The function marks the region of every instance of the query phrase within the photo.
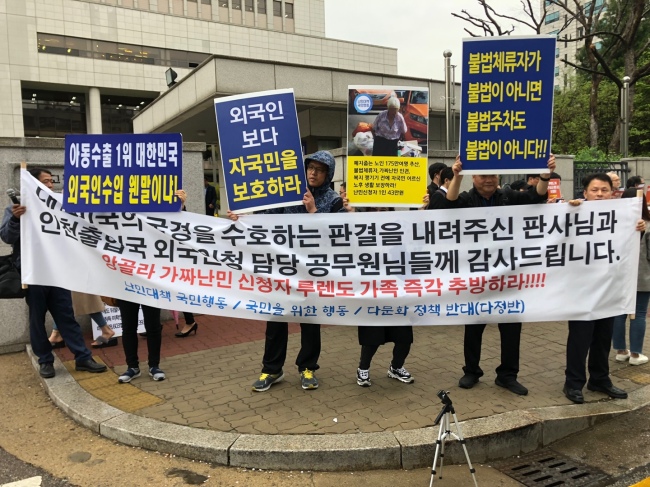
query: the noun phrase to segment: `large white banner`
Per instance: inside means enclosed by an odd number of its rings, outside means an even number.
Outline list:
[[[595,319],[634,311],[639,244],[635,226],[640,214],[640,199],[586,202],[576,208],[564,203],[454,210],[336,214],[246,215],[235,222],[187,212],[138,214],[68,214],[61,210],[61,195],[54,194],[22,170],[22,196],[28,212],[21,218],[23,281],[28,284],[52,285],[82,292],[105,295],[167,309],[254,319],[349,325],[429,325],[581,319]]]

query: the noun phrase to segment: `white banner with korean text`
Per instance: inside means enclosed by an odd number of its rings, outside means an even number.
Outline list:
[[[640,198],[587,202],[575,208],[565,203],[455,210],[332,214],[252,215],[241,217],[238,222],[191,213],[119,213],[70,214],[61,210],[61,195],[54,194],[22,170],[22,193],[27,212],[22,218],[22,276],[25,283],[57,286],[77,291],[114,297],[161,308],[254,319],[348,325],[430,325],[594,319],[633,312],[640,242],[635,227],[640,214]]]

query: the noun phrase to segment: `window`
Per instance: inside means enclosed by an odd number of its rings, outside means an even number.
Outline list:
[[[232,0],[232,9],[235,10],[241,10],[242,8],[242,0]]]
[[[250,12],[254,12],[254,0],[245,0],[245,11]]]
[[[101,103],[102,129],[104,133],[133,133],[133,129],[132,118],[153,100],[115,95],[101,95]]]
[[[23,119],[25,137],[63,137],[68,133],[86,133],[85,97],[83,93],[67,92],[57,92],[26,88],[22,89]]]
[[[559,33],[560,32],[558,28],[557,30],[554,30],[548,33],[550,35],[552,35],[557,36]]]
[[[293,19],[294,17],[294,8],[293,10],[294,5],[291,3],[285,3],[285,18]]]
[[[552,12],[548,14],[547,14],[545,18],[545,24],[549,24],[559,20],[560,16],[560,13],[558,12]]]
[[[273,15],[276,17],[282,17],[282,6],[281,1],[274,0],[273,3]]]
[[[219,6],[224,8],[228,8],[228,1],[226,0],[220,0],[219,2]]]
[[[206,53],[182,51],[136,45],[126,44],[65,36],[60,36],[43,33],[37,33],[38,43],[38,52],[45,54],[55,54],[82,57],[92,57],[105,60],[187,68],[192,68],[197,66],[210,56]]]
[[[558,47],[556,47],[555,52],[555,57],[558,58],[559,58],[560,54],[560,48]]]
[[[554,72],[555,77],[558,77],[559,75],[559,68],[560,67],[556,66]]]
[[[189,2],[197,3],[197,0],[186,0]]]
[[[211,5],[211,0],[201,0],[201,3],[205,5]]]
[[[257,0],[257,10],[259,14],[266,14],[266,0]]]

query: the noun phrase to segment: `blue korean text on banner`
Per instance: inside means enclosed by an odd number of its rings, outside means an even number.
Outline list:
[[[307,187],[293,90],[275,90],[214,99],[225,186],[230,211],[241,212],[302,204],[303,197]]]
[[[547,167],[547,161],[551,152],[551,142],[556,40],[555,36],[473,38],[463,40],[462,73],[462,98],[460,128],[460,153],[464,169],[470,173],[514,173],[537,172]]]
[[[109,135],[65,135],[65,156],[63,194],[63,208],[70,212],[166,212],[181,211],[181,202],[174,194],[182,185],[182,134],[113,134]]]

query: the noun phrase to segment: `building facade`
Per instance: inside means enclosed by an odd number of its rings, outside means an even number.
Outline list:
[[[397,53],[395,49],[325,38],[324,0],[0,0],[0,137],[61,137],[67,133],[120,133],[133,131],[131,118],[167,89],[165,73],[171,67],[180,81],[210,55],[340,69],[351,69],[388,75],[397,73]]]

